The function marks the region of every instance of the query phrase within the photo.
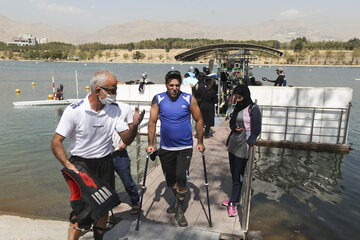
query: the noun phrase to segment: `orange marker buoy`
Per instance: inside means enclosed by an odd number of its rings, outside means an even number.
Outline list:
[[[32,86],[35,86],[35,82],[32,82]]]
[[[20,94],[20,89],[17,89],[15,90],[17,94]]]
[[[90,88],[87,84],[86,89],[88,92]]]
[[[53,94],[49,94],[48,96],[48,100],[53,100]]]

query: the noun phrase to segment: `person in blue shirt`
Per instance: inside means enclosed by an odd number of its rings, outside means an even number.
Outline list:
[[[180,226],[184,227],[188,225],[187,221],[184,215],[185,211],[185,207],[184,203],[187,191],[187,183],[190,163],[193,150],[193,141],[191,119],[191,114],[197,123],[196,127],[197,133],[197,144],[196,148],[202,153],[205,149],[203,142],[203,121],[199,107],[195,98],[190,94],[180,91],[182,80],[181,75],[179,71],[170,71],[165,75],[165,80],[167,91],[155,95],[153,99],[150,111],[150,117],[148,125],[148,143],[147,152],[151,154],[154,150],[154,140],[157,120],[160,118],[161,125],[160,130],[160,147],[158,153],[166,180],[167,186],[171,188],[176,198],[175,204],[167,209],[167,213],[175,213],[175,218]]]
[[[198,79],[194,77],[192,77],[188,74],[190,73],[185,73],[184,76],[184,78],[182,82],[182,85],[190,85],[190,87],[191,87],[195,86],[198,81]]]

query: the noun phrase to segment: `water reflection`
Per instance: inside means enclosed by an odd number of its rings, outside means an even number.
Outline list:
[[[344,159],[344,154],[285,149],[278,148],[258,147],[256,157],[254,169],[254,175],[255,179],[252,186],[254,194],[261,193],[265,194],[267,199],[278,201],[285,194],[289,194],[293,196],[300,202],[308,205],[311,210],[317,209],[312,205],[310,199],[314,197],[322,201],[335,205],[343,200],[340,192],[336,190],[337,180],[342,178],[341,173],[341,165]]]

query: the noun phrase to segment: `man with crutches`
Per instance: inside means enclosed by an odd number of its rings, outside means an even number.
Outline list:
[[[196,122],[198,141],[196,148],[201,152],[204,152],[205,148],[203,144],[203,121],[199,107],[196,100],[191,94],[185,93],[180,91],[182,80],[181,75],[179,71],[169,71],[165,77],[165,82],[167,91],[162,93],[156,94],[153,99],[150,111],[150,117],[148,125],[148,143],[147,152],[151,154],[154,150],[154,141],[157,119],[160,118],[161,125],[160,132],[160,147],[158,153],[166,180],[167,186],[171,188],[175,196],[176,200],[174,204],[167,209],[167,213],[175,213],[175,218],[181,227],[188,226],[187,221],[184,215],[185,211],[184,203],[187,191],[187,182],[189,175],[189,169],[193,148],[193,141],[191,119],[191,114]]]

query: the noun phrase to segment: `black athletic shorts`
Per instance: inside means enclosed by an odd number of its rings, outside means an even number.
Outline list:
[[[106,185],[114,190],[115,190],[115,183],[114,166],[112,157],[112,153],[102,158],[96,159],[89,159],[83,158],[76,156],[71,156],[69,160],[72,164],[76,163],[83,167],[84,168],[94,177],[100,181],[105,185]]]
[[[189,168],[192,156],[193,149],[192,148],[188,149],[173,151],[159,149],[159,156],[161,163],[162,168],[168,187],[172,186],[176,183],[180,187],[185,187],[187,183],[189,175]]]

